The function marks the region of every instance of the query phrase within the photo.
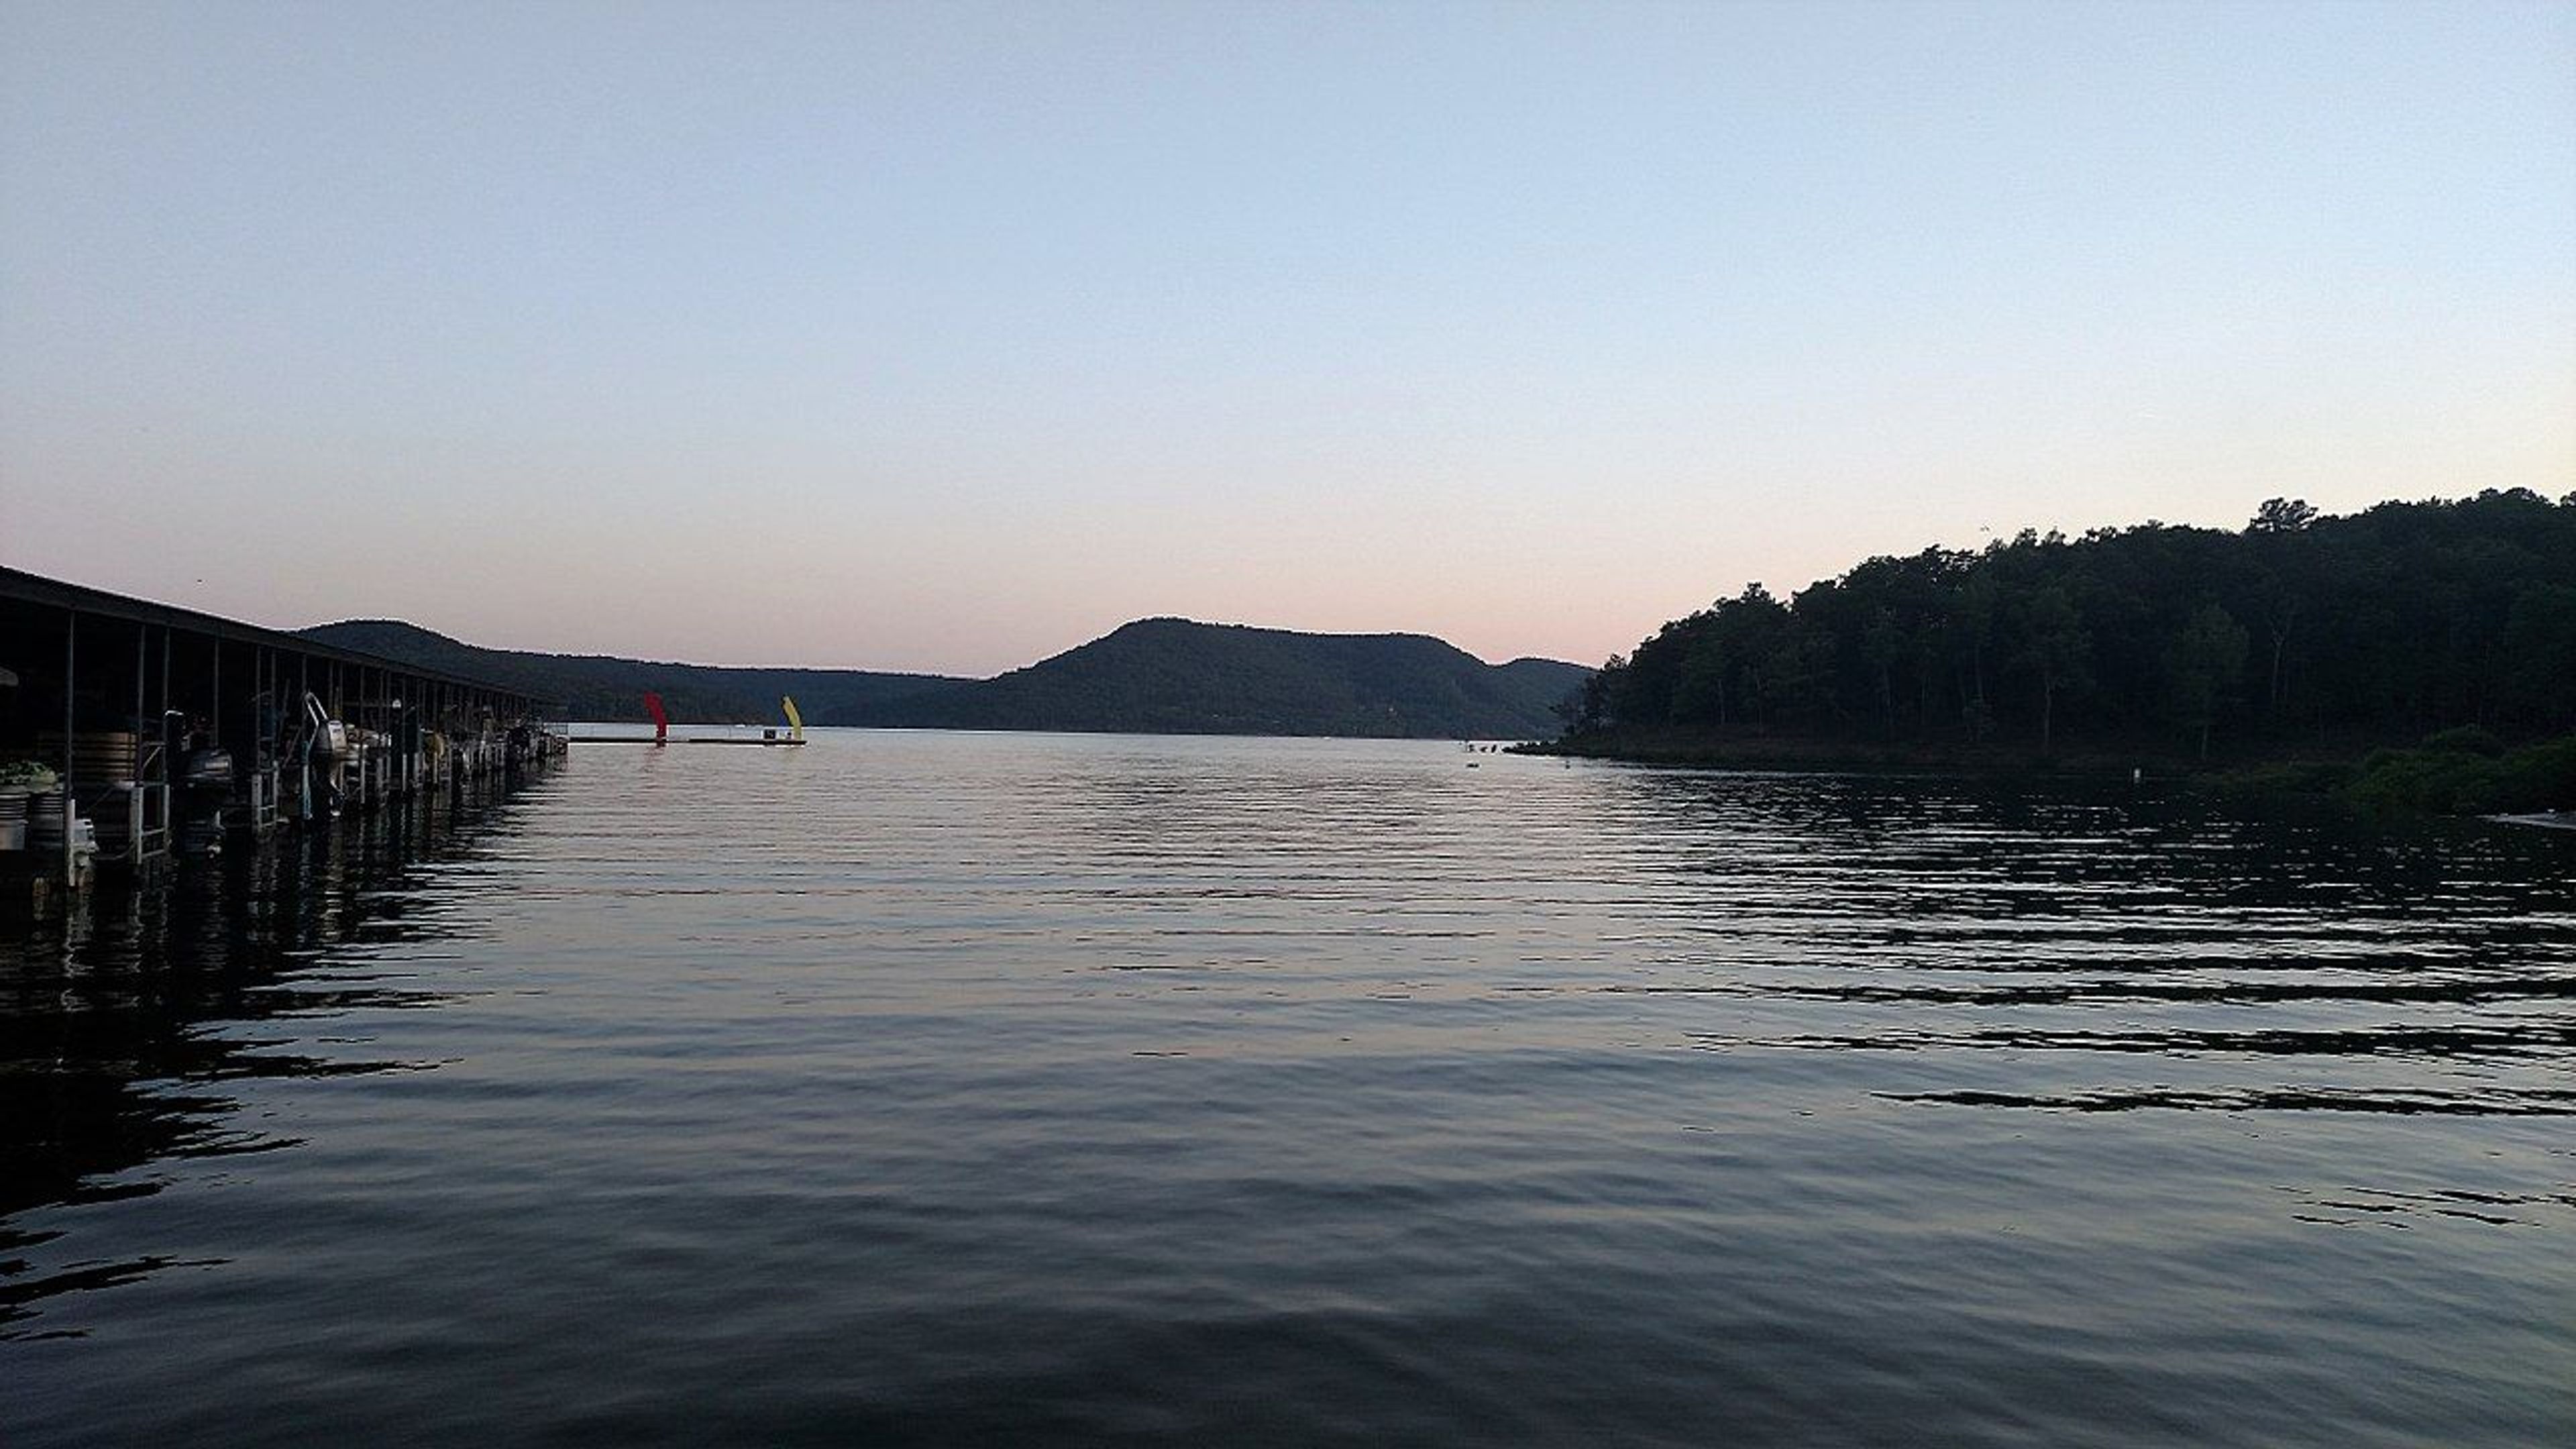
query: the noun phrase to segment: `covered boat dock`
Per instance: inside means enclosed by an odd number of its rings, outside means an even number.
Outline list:
[[[0,879],[27,879],[40,900],[56,887],[83,885],[93,867],[142,871],[170,858],[212,853],[227,836],[261,835],[548,764],[563,755],[563,734],[546,723],[547,702],[504,686],[318,643],[298,635],[0,567]]]

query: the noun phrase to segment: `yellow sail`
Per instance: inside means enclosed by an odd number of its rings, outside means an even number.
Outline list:
[[[803,722],[792,697],[782,696],[782,705],[786,716],[791,726],[791,737],[798,739],[803,737]]]

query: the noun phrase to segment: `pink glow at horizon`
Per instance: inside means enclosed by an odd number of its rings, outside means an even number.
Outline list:
[[[393,616],[486,646],[688,660],[988,674],[1034,662],[1142,616],[1441,637],[1494,662],[1531,654],[1591,663],[1752,580],[1784,593],[1876,554],[2155,519],[2234,528],[2276,494],[2346,513],[2383,499],[2576,486],[2576,7],[2158,6],[774,6],[751,28],[728,7],[50,7],[0,0],[0,563],[277,626]]]

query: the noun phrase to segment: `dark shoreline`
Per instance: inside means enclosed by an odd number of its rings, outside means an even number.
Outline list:
[[[2517,823],[2555,823],[2576,814],[2576,734],[2507,746],[2479,729],[2445,731],[2410,745],[2360,739],[2269,750],[2246,748],[2212,760],[2183,759],[2161,750],[2087,744],[2045,754],[2025,747],[1905,745],[1772,738],[1718,740],[1686,732],[1599,736],[1514,745],[1514,752],[1665,767],[1835,773],[1940,774],[1972,778],[2151,779],[2238,797],[2326,799],[2376,813],[2409,813],[2515,819]]]
[[[2056,776],[2113,775],[2125,778],[2134,769],[2165,779],[2205,776],[2256,765],[2306,761],[2310,757],[2285,755],[2201,763],[2180,759],[2167,752],[2086,746],[2047,753],[2018,746],[1952,746],[1763,738],[1721,740],[1680,732],[1530,742],[1512,746],[1513,752],[1638,764],[1727,769],[1852,772],[1935,773],[1974,776],[2040,773]]]

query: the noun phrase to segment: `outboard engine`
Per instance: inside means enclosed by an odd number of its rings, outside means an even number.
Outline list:
[[[184,856],[210,856],[220,853],[225,835],[225,811],[232,797],[234,778],[233,762],[230,753],[207,742],[204,731],[193,727],[186,729],[175,752],[176,768],[173,773],[173,841]]]
[[[184,789],[192,794],[210,794],[227,797],[231,792],[234,782],[233,760],[229,752],[213,746],[200,746],[190,751],[183,762],[181,781]]]

